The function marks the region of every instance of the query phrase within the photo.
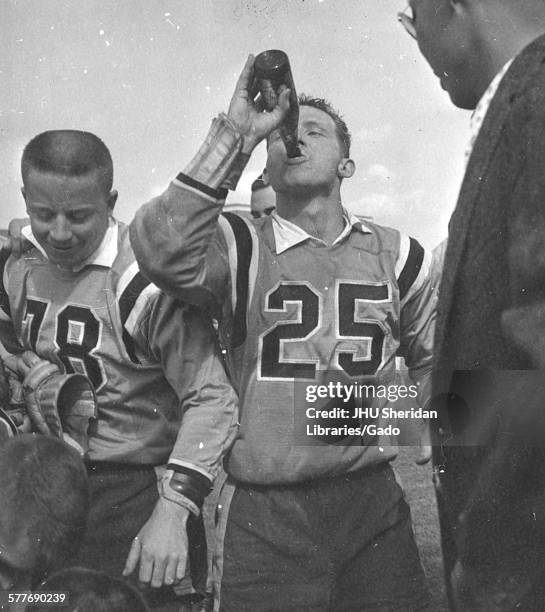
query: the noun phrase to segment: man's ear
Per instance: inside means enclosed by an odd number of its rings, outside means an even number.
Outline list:
[[[26,205],[25,208],[28,215],[28,203],[27,203],[25,187],[23,185],[21,188],[21,193]]]
[[[110,214],[111,213],[113,212],[118,196],[118,194],[117,190],[112,190],[109,194],[107,199],[107,203]]]
[[[340,179],[348,178],[352,177],[355,172],[356,168],[355,163],[352,159],[348,158],[343,158],[338,165],[337,174]]]

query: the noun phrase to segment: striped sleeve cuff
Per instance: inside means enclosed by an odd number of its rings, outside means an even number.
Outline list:
[[[163,483],[162,492],[162,496],[186,507],[195,514],[198,514],[206,496],[208,495],[212,488],[212,482],[202,474],[195,470],[169,462]]]
[[[177,177],[180,182],[185,183],[192,187],[201,188],[207,195],[211,195],[217,199],[224,199],[227,194],[221,192],[230,189],[235,189],[239,179],[248,161],[249,156],[241,152],[243,141],[242,135],[238,132],[233,124],[225,114],[221,115],[212,121],[212,125],[204,142],[197,153],[181,174]]]

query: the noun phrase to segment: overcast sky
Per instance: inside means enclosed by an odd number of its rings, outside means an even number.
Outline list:
[[[164,189],[170,179],[186,164],[204,137],[213,116],[226,109],[236,80],[247,54],[278,47],[289,54],[297,91],[326,97],[341,111],[353,135],[352,155],[357,165],[356,175],[343,186],[343,200],[352,210],[372,216],[377,222],[398,227],[432,247],[445,236],[447,223],[457,196],[463,169],[463,153],[468,136],[469,114],[453,107],[410,38],[396,21],[396,12],[405,8],[404,0],[0,0],[0,142],[2,206],[0,212],[0,228],[13,217],[25,215],[20,191],[19,161],[23,146],[32,136],[46,129],[73,128],[93,131],[107,143],[114,158],[115,186],[120,194],[116,212],[120,220],[129,221],[139,205]],[[230,202],[249,202],[249,186],[264,164],[264,147],[257,149],[236,192],[229,197]]]

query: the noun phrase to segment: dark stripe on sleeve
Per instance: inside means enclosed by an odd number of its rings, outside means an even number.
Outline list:
[[[221,188],[216,190],[194,179],[183,173],[179,173],[176,178],[182,183],[196,189],[200,191],[204,194],[217,200],[222,200],[226,199],[228,193],[228,189]]]
[[[123,325],[122,336],[125,347],[130,358],[133,363],[140,364],[140,362],[136,355],[135,347],[133,339],[124,327],[127,320],[134,306],[136,301],[142,292],[151,282],[146,280],[139,271],[127,286],[121,295],[119,301],[119,305],[122,327]]]
[[[0,307],[11,319],[11,311],[9,301],[9,297],[5,288],[3,279],[4,275],[5,266],[8,259],[10,255],[10,251],[6,249],[2,248],[0,251]]]
[[[200,508],[202,506],[204,499],[210,492],[212,488],[212,484],[210,480],[201,473],[184,466],[180,466],[174,463],[167,463],[167,469],[171,469],[177,474],[172,478],[171,483],[177,492],[184,495]]]
[[[424,248],[414,239],[410,237],[410,246],[408,258],[398,280],[398,284],[400,296],[400,300],[403,300],[409,290],[415,281],[420,271],[424,256]]]
[[[236,286],[236,303],[234,315],[234,321],[232,341],[233,349],[242,345],[246,338],[247,328],[247,316],[249,289],[249,270],[252,254],[252,241],[250,231],[245,223],[240,217],[233,213],[223,213],[223,215],[230,225],[235,236],[237,255]]]

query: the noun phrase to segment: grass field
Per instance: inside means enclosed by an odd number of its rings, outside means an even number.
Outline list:
[[[393,465],[405,491],[411,510],[416,538],[432,598],[432,604],[431,609],[435,612],[448,612],[445,595],[437,513],[435,495],[432,482],[431,463],[420,467],[413,462],[418,453],[415,447],[400,447],[400,453]]]

